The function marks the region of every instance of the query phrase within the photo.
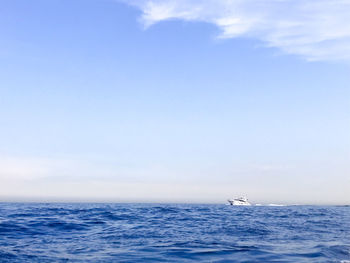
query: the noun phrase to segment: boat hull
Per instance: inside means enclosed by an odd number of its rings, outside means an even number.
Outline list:
[[[251,206],[251,205],[248,201],[244,201],[238,200],[232,199],[234,200],[228,200],[229,204],[229,205],[238,206]]]

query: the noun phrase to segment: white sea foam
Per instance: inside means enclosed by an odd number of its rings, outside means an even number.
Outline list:
[[[285,206],[287,205],[279,204],[263,204],[257,203],[259,204],[254,204],[254,206]]]

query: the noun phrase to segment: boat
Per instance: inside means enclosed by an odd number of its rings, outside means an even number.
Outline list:
[[[251,206],[251,205],[248,201],[248,199],[244,197],[240,197],[240,198],[229,199],[229,201],[228,199],[229,205],[242,206]]]

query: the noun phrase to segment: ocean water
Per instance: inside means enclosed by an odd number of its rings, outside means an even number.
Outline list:
[[[350,263],[350,206],[333,206],[288,206],[278,207],[264,206],[238,207],[223,205],[153,204],[58,204],[0,203],[0,262],[335,262]]]

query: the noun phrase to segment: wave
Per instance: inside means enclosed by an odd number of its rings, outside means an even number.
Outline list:
[[[257,209],[247,209],[243,208],[233,209],[223,205],[122,204],[12,204],[0,203],[0,254],[1,262],[59,262],[63,261],[84,262],[105,262],[122,261],[127,262],[152,261],[195,262],[199,261],[210,262],[214,261],[249,262],[333,262],[350,263],[350,246],[348,238],[350,234],[350,211],[348,207],[290,206],[283,209],[271,209],[270,206],[282,206],[278,204],[256,204]]]

